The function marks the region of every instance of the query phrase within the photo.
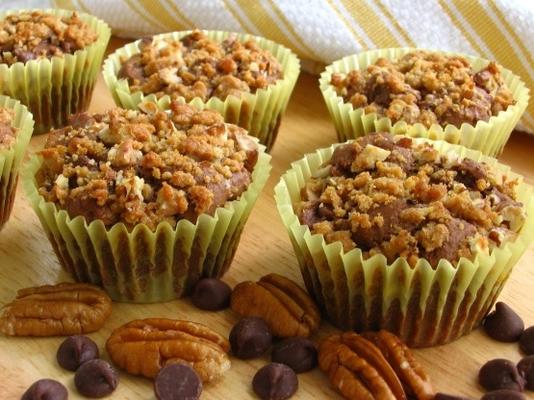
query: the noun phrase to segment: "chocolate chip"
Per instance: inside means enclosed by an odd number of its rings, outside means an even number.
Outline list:
[[[293,369],[297,374],[311,370],[317,366],[317,350],[313,342],[309,339],[298,337],[294,337],[283,340],[275,345],[272,352],[272,362],[281,363],[286,365]]]
[[[469,398],[465,397],[447,394],[442,393],[438,393],[434,396],[433,400],[470,400]]]
[[[517,391],[511,390],[496,390],[498,391],[493,391],[485,394],[481,399],[482,400],[526,400],[525,396],[521,393]]]
[[[519,346],[520,348],[525,354],[530,355],[534,354],[534,326],[531,326],[523,331],[519,341]]]
[[[298,380],[294,371],[286,365],[277,363],[271,363],[258,370],[253,379],[252,384],[254,392],[263,400],[282,400],[290,398],[298,389]]]
[[[95,342],[90,339],[89,337],[81,335],[75,335],[69,337],[62,342],[58,349],[56,356],[57,361],[60,366],[70,371],[76,371],[80,365],[81,365],[85,362],[99,357],[99,352],[98,347]]]
[[[114,391],[117,387],[119,378],[115,370],[106,361],[99,359],[94,359],[86,362],[79,367],[75,374],[74,383],[80,394],[87,397],[94,398],[100,398],[108,395]]]
[[[524,387],[525,381],[518,371],[515,365],[511,361],[504,359],[494,359],[483,365],[479,372],[479,382],[485,389],[489,391],[493,390],[506,389],[522,391]]]
[[[243,359],[248,359],[258,357],[267,351],[271,345],[272,341],[272,335],[267,324],[263,319],[255,317],[247,317],[238,322],[231,330],[229,338],[233,354],[237,357]]]
[[[518,370],[521,375],[526,381],[525,387],[526,389],[534,391],[534,354],[523,358],[517,365]]]
[[[230,304],[231,288],[224,282],[218,279],[212,278],[206,278],[198,281],[194,288],[191,299],[194,305],[200,309],[213,311],[220,310],[227,308]]]
[[[68,400],[68,394],[67,390],[64,385],[57,381],[50,379],[42,379],[33,383],[26,391],[22,396],[21,400]]]
[[[495,310],[489,314],[487,316],[484,321],[484,328],[486,333],[492,338],[498,341],[505,342],[515,342],[519,339],[524,329],[524,322],[509,306],[502,302],[498,302],[495,306]]]
[[[202,383],[198,375],[193,368],[188,365],[182,364],[169,364],[161,369],[156,376],[154,383],[154,388],[156,396],[158,400],[194,400],[199,399],[202,391]]]

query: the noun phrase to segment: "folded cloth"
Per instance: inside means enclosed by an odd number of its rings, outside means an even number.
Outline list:
[[[0,9],[49,6],[84,11],[102,18],[112,26],[116,35],[127,37],[138,37],[163,32],[197,28],[247,32],[269,38],[290,47],[305,60],[313,61],[303,64],[316,71],[322,66],[346,55],[374,48],[397,47],[416,47],[466,53],[493,60],[521,76],[529,88],[534,89],[534,5],[531,1],[517,0],[336,0],[86,0],[2,0]],[[534,102],[532,102],[521,120],[521,128],[534,135]]]

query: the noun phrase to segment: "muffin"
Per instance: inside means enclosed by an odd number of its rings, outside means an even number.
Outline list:
[[[278,131],[282,115],[286,107],[300,70],[300,61],[289,49],[266,39],[249,35],[217,31],[194,31],[168,33],[139,40],[119,49],[105,60],[103,73],[105,80],[113,95],[115,102],[122,107],[134,109],[141,101],[152,101],[165,110],[171,100],[178,100],[193,104],[199,108],[215,109],[221,113],[227,122],[236,124],[248,130],[249,134],[258,137],[268,150],[272,147]]]
[[[172,102],[168,112],[158,110],[154,103],[141,104],[141,110],[114,109],[102,114],[79,114],[72,117],[69,126],[51,132],[44,149],[32,159],[27,173],[26,186],[29,197],[62,265],[76,280],[102,285],[114,300],[134,302],[166,301],[187,294],[199,278],[206,277],[220,277],[229,267],[237,247],[240,235],[251,209],[269,174],[270,158],[261,146],[241,128],[224,122],[221,115],[211,110],[200,111],[189,105]]]
[[[534,237],[534,204],[531,187],[495,160],[475,151],[441,141],[433,142],[385,133],[366,135],[353,141],[323,149],[297,162],[282,178],[275,190],[278,208],[292,240],[306,285],[331,321],[340,328],[360,331],[386,329],[398,335],[411,346],[428,346],[446,343],[467,333],[477,326],[493,304],[514,265]]]
[[[14,202],[18,178],[18,174],[25,151],[31,137],[34,123],[31,113],[29,113],[26,107],[20,104],[20,102],[5,96],[0,95],[0,230],[9,218]]]
[[[53,127],[61,127],[66,124],[69,115],[86,110],[89,105],[93,89],[106,47],[110,37],[110,29],[104,22],[90,15],[57,9],[46,10],[12,10],[0,14],[0,91],[23,102],[34,115],[37,133],[47,132]]]
[[[339,141],[355,138],[376,131],[386,131],[397,134],[443,140],[475,149],[492,156],[499,154],[528,104],[528,90],[518,76],[490,61],[465,55],[414,49],[383,49],[365,52],[336,61],[325,70],[320,79],[320,87],[337,130]]]

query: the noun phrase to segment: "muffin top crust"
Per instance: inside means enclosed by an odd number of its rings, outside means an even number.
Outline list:
[[[309,226],[312,233],[324,235],[327,244],[340,240],[345,252],[360,247],[365,258],[382,253],[390,263],[399,257],[404,257],[412,267],[421,259],[425,259],[435,268],[442,257],[454,264],[462,257],[472,259],[477,253],[488,253],[495,247],[514,239],[525,219],[524,206],[516,200],[515,189],[517,181],[498,176],[485,164],[466,158],[460,159],[453,153],[441,154],[428,142],[417,143],[408,137],[380,133],[364,136],[353,142],[336,147],[332,157],[306,184],[301,193],[301,200],[295,207],[301,223]]]
[[[14,115],[14,110],[3,107],[0,107],[0,150],[10,148],[15,143],[16,139],[16,135],[18,130],[12,126]]]
[[[366,113],[375,113],[382,117],[388,117],[394,123],[402,120],[409,124],[420,123],[427,127],[436,124],[443,126],[449,124],[459,127],[464,123],[475,125],[479,120],[486,121],[515,103],[512,93],[503,81],[499,68],[493,61],[478,72],[474,71],[469,61],[465,57],[426,51],[412,51],[394,62],[381,57],[364,71],[353,70],[346,74],[334,73],[331,78],[331,82],[338,96],[343,97],[344,101],[352,104],[354,108],[363,108]]]
[[[142,222],[152,229],[165,220],[173,226],[181,219],[187,219],[194,223],[199,215],[204,213],[212,215],[217,207],[237,198],[247,189],[258,157],[258,147],[242,128],[224,122],[222,116],[214,111],[199,111],[188,105],[172,102],[170,112],[159,111],[154,104],[142,104],[143,111],[113,109],[104,114],[78,114],[73,117],[70,126],[51,132],[44,149],[40,152],[44,161],[36,175],[39,192],[45,199],[66,210],[71,217],[82,216],[88,221],[101,220],[106,226],[122,222],[129,228]]]
[[[123,60],[118,76],[128,80],[131,92],[141,91],[145,94],[155,94],[158,98],[168,94],[175,97],[182,96],[188,102],[197,97],[205,102],[212,97],[217,97],[223,100],[230,95],[240,96],[244,93],[254,93],[259,89],[265,88],[283,77],[282,67],[276,58],[268,51],[263,49],[252,39],[242,42],[234,34],[221,42],[210,39],[201,31],[196,30],[179,40],[169,39],[145,39],[140,42],[140,53]]]
[[[88,46],[97,40],[97,34],[75,13],[67,17],[61,17],[41,11],[34,11],[30,12],[23,12],[6,16],[0,23],[0,63],[11,65],[17,62],[25,63],[34,59],[49,58],[73,53]]]

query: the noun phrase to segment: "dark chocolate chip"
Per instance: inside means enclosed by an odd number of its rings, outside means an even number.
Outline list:
[[[64,385],[57,381],[50,379],[42,379],[33,383],[26,391],[22,396],[21,400],[68,400],[68,392]]]
[[[231,330],[229,338],[233,354],[237,357],[243,359],[248,359],[258,357],[265,353],[268,350],[272,343],[272,335],[267,324],[263,319],[255,317],[247,317],[238,322]]]
[[[286,365],[277,363],[271,363],[258,370],[253,379],[252,384],[254,392],[263,400],[282,400],[290,398],[298,389],[298,380],[294,371]]]
[[[202,391],[202,383],[198,375],[193,368],[188,365],[182,364],[169,364],[161,369],[156,376],[154,383],[154,388],[156,396],[158,400],[195,400],[199,399]]]
[[[94,398],[100,398],[108,395],[114,391],[117,387],[119,378],[116,372],[109,363],[100,359],[88,361],[81,365],[75,373],[74,382],[80,394],[87,397]]]
[[[311,370],[317,366],[317,351],[316,347],[312,341],[308,339],[300,337],[296,337],[283,340],[275,345],[272,352],[272,362],[281,363],[286,365],[293,369],[297,374]]]
[[[453,395],[441,393],[436,393],[433,399],[434,400],[471,400],[471,399],[466,397]]]
[[[493,359],[483,365],[479,372],[479,382],[487,391],[503,389],[522,391],[524,387],[525,381],[518,371],[515,365],[511,361],[504,359]]]
[[[87,361],[98,358],[99,354],[98,345],[88,337],[81,335],[75,335],[69,337],[62,342],[58,349],[56,356],[57,361],[60,366],[70,371],[76,371],[80,365]]]
[[[230,304],[231,288],[224,282],[218,279],[212,278],[206,278],[198,281],[194,288],[191,299],[194,305],[200,309],[213,311],[220,310],[227,308]]]
[[[526,382],[525,387],[528,390],[534,391],[534,354],[523,358],[518,364],[517,367],[519,372]]]
[[[519,339],[524,329],[524,322],[509,306],[502,302],[498,302],[495,306],[495,310],[489,314],[487,316],[484,321],[484,328],[486,333],[492,338],[498,341],[505,342],[515,342]]]
[[[519,341],[519,346],[520,348],[525,354],[530,355],[534,354],[534,326],[531,326],[523,331]]]
[[[493,391],[485,394],[481,399],[482,400],[526,400],[525,396],[521,393],[517,391],[513,390],[496,390],[498,391]]]

